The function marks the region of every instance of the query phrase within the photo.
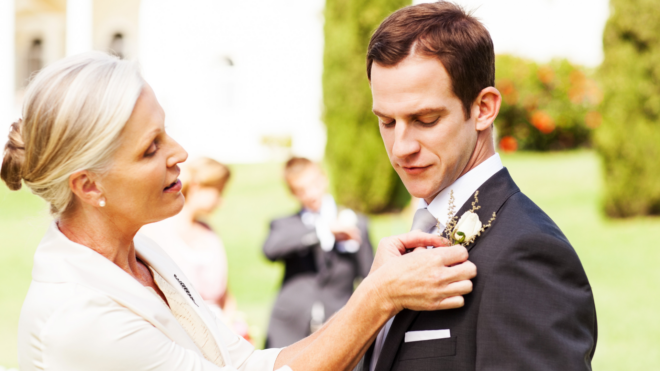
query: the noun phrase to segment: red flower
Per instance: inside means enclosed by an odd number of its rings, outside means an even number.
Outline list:
[[[534,126],[540,131],[544,134],[548,134],[555,130],[555,124],[553,119],[548,114],[543,111],[535,111],[532,115],[530,120],[533,126]]]
[[[499,145],[500,149],[507,153],[511,153],[516,151],[518,148],[517,140],[514,137],[510,136],[504,136],[500,141]]]
[[[590,128],[590,129],[594,129],[598,128],[601,124],[602,120],[602,117],[599,112],[595,111],[591,111],[586,114],[585,121],[586,126]]]

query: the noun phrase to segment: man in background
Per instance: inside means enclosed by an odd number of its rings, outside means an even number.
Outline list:
[[[268,329],[266,344],[267,348],[288,346],[307,336],[318,328],[348,301],[357,281],[368,274],[373,260],[373,251],[369,239],[366,217],[358,215],[350,209],[338,207],[331,195],[327,193],[328,181],[320,166],[307,159],[294,157],[285,164],[284,177],[291,192],[300,203],[301,210],[295,214],[272,221],[269,234],[263,249],[268,260],[284,262],[285,270],[281,289],[274,305]]]

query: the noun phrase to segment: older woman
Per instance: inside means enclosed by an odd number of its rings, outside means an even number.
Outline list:
[[[470,279],[477,273],[464,248],[457,246],[402,255],[406,248],[446,243],[439,237],[416,232],[382,240],[372,270],[345,307],[312,336],[284,349],[257,350],[216,319],[180,269],[156,244],[136,233],[142,226],[177,214],[184,205],[178,166],[188,155],[165,131],[163,111],[148,84],[142,80],[136,65],[97,52],[65,59],[42,70],[27,87],[22,120],[12,125],[0,175],[10,189],[19,189],[23,183],[49,203],[54,220],[35,253],[33,279],[21,312],[19,327],[19,361],[21,370],[296,370],[345,370],[353,367],[375,337],[379,328],[401,309],[432,310],[462,306],[462,295],[471,291]]]

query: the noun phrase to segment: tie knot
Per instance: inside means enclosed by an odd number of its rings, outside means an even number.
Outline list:
[[[415,213],[411,230],[419,230],[427,233],[431,232],[433,228],[437,225],[437,221],[435,217],[428,211],[425,207],[424,209],[418,209]]]

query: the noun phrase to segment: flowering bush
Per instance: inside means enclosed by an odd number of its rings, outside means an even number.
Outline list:
[[[500,113],[495,123],[500,150],[511,152],[519,149],[544,151],[575,148],[589,144],[592,130],[600,125],[601,117],[596,109],[602,98],[601,92],[595,83],[583,69],[564,60],[555,60],[547,64],[540,65],[531,61],[507,55],[498,55],[496,61],[496,86],[503,98]]]

